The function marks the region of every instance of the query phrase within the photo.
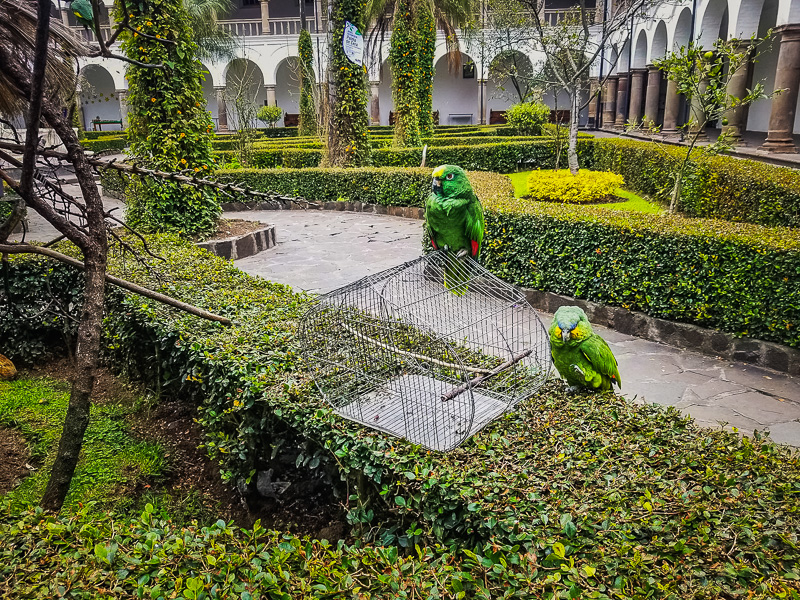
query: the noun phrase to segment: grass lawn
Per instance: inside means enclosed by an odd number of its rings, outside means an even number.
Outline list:
[[[650,201],[632,192],[620,188],[614,194],[626,201],[620,202],[616,202],[593,205],[594,206],[616,210],[633,211],[648,213],[660,213],[665,211],[659,204]],[[523,197],[527,194],[528,188],[527,184],[528,178],[533,171],[522,171],[524,172],[511,173],[507,174],[514,186],[514,192],[516,197]]]
[[[80,504],[95,501],[101,506],[111,504],[108,500],[125,495],[124,490],[138,479],[149,479],[160,475],[165,464],[162,447],[132,438],[124,418],[135,409],[115,401],[103,403],[94,403],[79,463],[64,506],[76,509]],[[35,506],[42,497],[56,452],[70,395],[70,384],[52,379],[35,377],[0,383],[0,426],[17,430],[22,434],[30,449],[30,463],[36,469],[6,496],[12,504],[21,508]]]

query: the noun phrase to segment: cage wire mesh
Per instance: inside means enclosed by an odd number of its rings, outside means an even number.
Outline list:
[[[551,365],[549,342],[544,325],[520,291],[496,277],[470,258],[459,259],[452,253],[442,250],[362,279],[319,297],[315,305],[305,314],[299,328],[306,361],[316,385],[338,415],[437,451],[450,451],[534,392],[546,381]],[[446,271],[449,287],[444,286]]]

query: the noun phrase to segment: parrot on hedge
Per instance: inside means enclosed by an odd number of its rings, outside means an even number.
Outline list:
[[[92,5],[90,0],[71,0],[70,7],[78,22],[84,26],[91,29],[93,28],[94,17]]]
[[[478,258],[484,234],[484,219],[482,206],[471,186],[463,169],[454,165],[442,165],[433,170],[432,190],[426,202],[425,213],[425,227],[435,250],[444,249],[450,252],[455,252],[458,259],[462,260],[466,257]],[[456,295],[463,295],[466,291],[467,276],[464,268],[452,267],[448,263],[444,276],[444,285]]]
[[[605,340],[594,332],[583,310],[575,306],[562,306],[556,312],[549,329],[552,358],[559,373],[573,389],[584,388],[593,391],[609,391],[613,386],[622,387],[616,359]]]

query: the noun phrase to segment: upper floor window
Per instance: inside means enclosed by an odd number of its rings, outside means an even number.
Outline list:
[[[258,5],[260,4],[260,0],[242,0],[242,6],[253,6]]]

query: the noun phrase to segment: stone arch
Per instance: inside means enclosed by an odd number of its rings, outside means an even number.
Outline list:
[[[205,100],[207,109],[211,114],[213,120],[216,124],[218,120],[218,109],[216,95],[214,88],[214,78],[209,68],[205,64],[201,64],[201,70],[204,78],[202,84],[203,95]]]
[[[710,0],[706,5],[701,19],[700,20],[701,25],[697,36],[700,46],[707,48],[711,48],[716,40],[720,38],[728,38],[728,4],[727,0]]]
[[[478,67],[470,56],[462,52],[458,52],[461,68],[451,69],[448,65],[448,56],[444,55],[434,63],[433,111],[439,111],[439,120],[441,125],[462,124],[475,124],[480,122]]]
[[[378,92],[380,112],[380,123],[388,126],[390,113],[394,110],[393,105],[391,78],[391,70],[388,58],[380,64],[380,70]]]
[[[667,52],[667,28],[665,23],[662,19],[656,27],[653,36],[650,49],[649,61],[647,62],[651,63],[655,60],[663,58]]]
[[[501,53],[494,57],[490,63],[487,84],[487,110],[504,110],[514,104],[530,99],[530,86],[534,73],[533,66],[529,57],[517,50],[510,50]]]
[[[630,61],[631,57],[630,54],[631,40],[627,39],[624,43],[622,47],[619,51],[617,63],[617,73],[627,73],[630,68]]]
[[[298,57],[289,57],[282,60],[277,67],[275,71],[275,102],[277,106],[281,107],[284,113],[295,114],[299,113],[300,83],[299,61]],[[284,125],[283,118],[277,124],[279,127]]]
[[[240,94],[254,104],[256,108],[266,104],[266,92],[263,73],[256,63],[248,59],[238,57],[227,64],[224,72],[226,93],[226,102],[228,124],[231,129],[237,129],[239,125],[237,121],[238,117],[234,100],[236,96]]]
[[[639,32],[633,52],[631,68],[644,68],[647,63],[647,53],[648,45],[646,32],[644,29]]]
[[[609,64],[610,68],[610,73],[614,75],[618,73],[618,68],[619,54],[617,45],[612,45],[609,52],[608,57]]]
[[[93,129],[92,120],[98,120],[106,121],[111,120],[118,121],[122,120],[117,86],[111,73],[101,65],[95,64],[88,64],[81,69],[79,79],[81,108],[83,113],[84,127],[87,131]],[[102,130],[121,130],[123,126],[115,124],[113,125],[102,125]]]
[[[770,92],[774,91],[779,49],[779,44],[774,42],[770,45],[766,43],[760,50],[758,58],[752,66],[752,82],[760,82],[764,85],[765,91]],[[749,37],[754,33],[763,38],[768,30],[775,27],[778,20],[779,0],[763,0],[761,4],[761,10],[753,29],[745,37]],[[763,132],[768,130],[772,103],[772,99],[762,99],[752,104],[748,109],[747,130]]]
[[[672,52],[678,51],[681,47],[686,46],[693,37],[692,26],[692,12],[690,8],[686,7],[681,12],[677,19],[675,28],[673,33],[672,42],[669,46]]]
[[[737,13],[735,25],[732,27],[734,37],[743,39],[752,37],[750,36],[757,32],[764,5],[764,0],[742,0]]]

